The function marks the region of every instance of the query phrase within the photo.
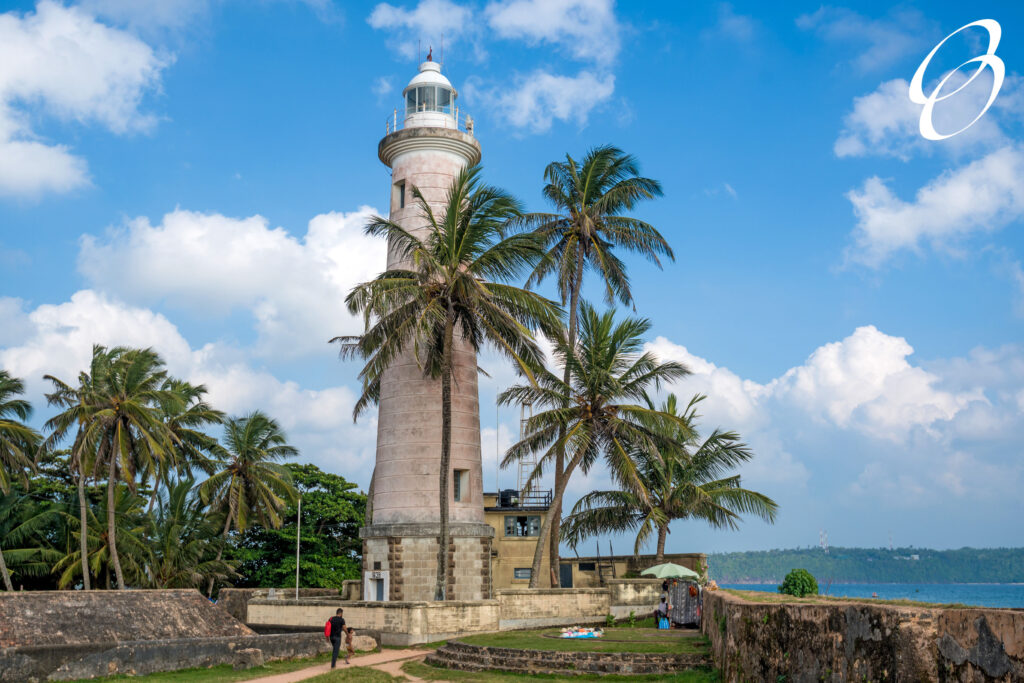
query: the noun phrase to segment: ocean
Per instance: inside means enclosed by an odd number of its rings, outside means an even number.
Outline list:
[[[834,583],[829,586],[818,584],[823,595],[828,588],[828,595],[837,596],[872,598],[874,593],[878,599],[904,599],[934,603],[956,603],[974,606],[991,607],[1007,607],[1024,608],[1024,584],[1017,583],[1013,584],[844,584]],[[777,584],[721,584],[724,588],[777,592]]]

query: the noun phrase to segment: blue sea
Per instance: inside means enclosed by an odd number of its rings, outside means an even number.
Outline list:
[[[834,583],[827,587],[823,584],[819,584],[821,593],[836,596],[872,598],[874,593],[878,599],[905,599],[924,602],[939,603],[957,603],[974,606],[1024,608],[1024,584],[844,584]],[[777,592],[777,584],[722,584],[723,587],[744,590],[751,590]]]

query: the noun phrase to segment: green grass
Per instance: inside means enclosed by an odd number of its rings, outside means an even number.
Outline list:
[[[681,654],[704,653],[708,651],[708,643],[704,636],[637,628],[627,628],[605,628],[605,639],[567,639],[543,637],[547,635],[559,635],[560,629],[555,628],[536,631],[512,631],[468,636],[458,639],[463,642],[474,645],[523,649],[560,651],[660,653]]]
[[[898,606],[950,609],[971,609],[975,607],[958,603],[932,603],[902,599],[889,600],[879,599],[824,595],[810,596],[799,598],[793,596],[763,591],[749,591],[734,589],[719,589],[742,598],[748,602],[777,604],[786,603],[822,604],[830,602],[865,603]]]
[[[234,671],[231,665],[223,665],[207,668],[196,668],[138,676],[117,675],[117,676],[79,680],[70,683],[91,683],[113,681],[142,681],[150,683],[232,683],[282,673],[294,671],[330,661],[330,653],[311,658],[283,660],[270,662],[263,666],[241,671]]]
[[[463,683],[520,683],[525,680],[541,680],[557,682],[600,681],[609,683],[618,682],[663,681],[670,683],[718,683],[721,679],[717,671],[706,669],[689,670],[670,675],[662,674],[626,676],[588,674],[567,677],[563,676],[539,674],[518,674],[498,672],[469,672],[433,667],[420,662],[412,661],[402,665],[402,670],[413,676],[434,681],[453,681]]]

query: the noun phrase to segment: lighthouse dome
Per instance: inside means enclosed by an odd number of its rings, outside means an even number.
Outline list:
[[[405,126],[424,126],[455,127],[455,101],[458,94],[449,81],[441,72],[440,64],[429,59],[419,65],[419,71],[411,80],[403,91],[405,102]]]

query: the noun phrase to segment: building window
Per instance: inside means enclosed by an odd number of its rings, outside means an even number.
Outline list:
[[[374,561],[373,564],[373,570],[377,571],[381,570],[381,562],[379,561]]]
[[[577,568],[581,571],[596,571],[596,563],[592,562],[580,562]]]
[[[405,208],[405,199],[406,191],[405,182],[401,181],[394,185],[394,204],[399,209]]]
[[[462,469],[455,469],[453,474],[454,492],[454,501],[459,502],[469,498],[468,483],[468,477],[469,471]]]
[[[505,536],[520,537],[535,537],[540,535],[541,517],[538,515],[530,515],[526,516],[505,516]]]
[[[531,579],[532,573],[532,568],[514,568],[513,578],[519,580],[527,580]]]

